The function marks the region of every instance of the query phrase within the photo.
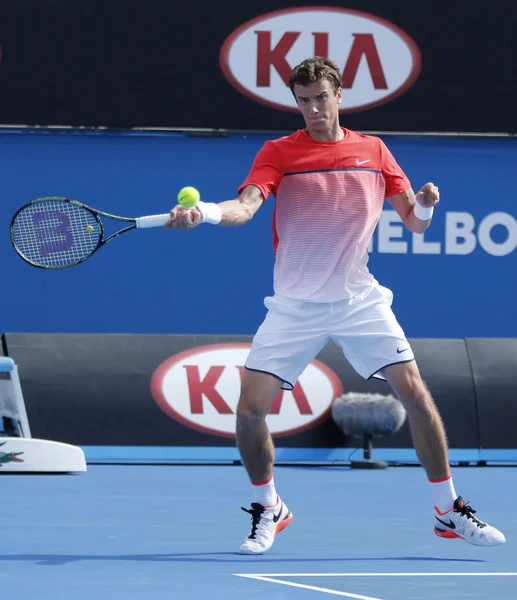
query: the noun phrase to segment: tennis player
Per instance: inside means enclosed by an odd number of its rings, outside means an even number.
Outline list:
[[[191,229],[202,223],[236,226],[247,224],[271,194],[277,198],[272,226],[276,258],[274,270],[274,296],[264,298],[268,313],[255,336],[246,364],[237,412],[236,441],[255,494],[250,510],[252,529],[239,548],[242,554],[262,554],[271,548],[276,535],[290,523],[293,516],[276,491],[273,473],[274,447],[265,419],[273,400],[280,388],[291,390],[305,368],[331,338],[339,345],[349,362],[362,377],[386,379],[407,411],[414,447],[429,480],[433,499],[434,534],[447,539],[460,538],[477,546],[494,546],[506,542],[502,532],[476,518],[474,509],[456,494],[448,459],[448,447],[443,423],[430,393],[422,379],[411,348],[391,308],[393,293],[378,283],[367,268],[369,243],[380,216],[386,198],[411,232],[422,233],[430,226],[434,208],[440,199],[438,186],[428,182],[415,194],[408,179],[384,143],[377,137],[360,134],[340,126],[338,108],[342,100],[341,75],[336,64],[327,58],[308,58],[293,69],[289,84],[306,127],[289,136],[266,142],[256,156],[249,174],[238,190],[239,198],[215,204],[201,202],[190,211],[179,205],[172,208],[166,228]]]

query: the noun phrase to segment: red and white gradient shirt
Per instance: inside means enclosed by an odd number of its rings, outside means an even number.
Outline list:
[[[372,284],[373,278],[367,267],[369,242],[380,217],[385,198],[405,191],[410,188],[410,182],[384,143],[377,137],[364,135],[343,128],[344,138],[336,142],[316,142],[302,129],[289,136],[266,142],[256,156],[249,175],[239,189],[239,193],[250,183],[260,189],[265,199],[272,194],[277,198],[273,219],[273,237],[276,256],[274,272],[274,290],[276,294],[290,298],[326,302],[344,299],[362,292]]]

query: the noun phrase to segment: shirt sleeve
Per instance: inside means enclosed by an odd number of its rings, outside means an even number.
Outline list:
[[[266,201],[270,194],[275,195],[279,185],[283,177],[280,154],[273,143],[268,140],[259,151],[256,156],[249,174],[238,190],[239,195],[247,185],[254,185],[260,189]]]
[[[385,197],[389,197],[403,192],[407,190],[411,187],[410,181],[400,166],[399,166],[394,157],[382,140],[380,140],[381,150],[381,170],[386,183],[385,188]]]

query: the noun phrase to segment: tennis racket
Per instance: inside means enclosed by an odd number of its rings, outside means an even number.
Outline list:
[[[46,197],[31,201],[19,208],[12,218],[10,229],[11,242],[21,258],[33,266],[46,269],[60,269],[75,266],[85,261],[107,243],[125,232],[139,228],[161,227],[170,219],[169,214],[164,214],[131,218],[116,216],[95,209],[75,200],[59,197]],[[129,225],[107,237],[104,237],[104,228],[101,217],[123,222]]]

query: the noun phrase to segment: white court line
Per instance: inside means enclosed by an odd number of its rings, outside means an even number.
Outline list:
[[[263,577],[410,577],[415,576],[419,577],[430,576],[434,577],[443,576],[455,576],[453,577],[465,576],[469,577],[476,576],[517,576],[517,572],[487,572],[483,573],[479,572],[429,572],[421,573],[409,572],[397,573],[389,572],[387,573],[290,573],[256,574],[233,574],[237,576],[252,578]]]
[[[517,576],[517,572],[488,572],[484,573],[474,572],[470,573],[444,572],[437,572],[417,573],[413,572],[411,573],[292,573],[270,574],[233,574],[236,576],[301,588],[344,597],[353,598],[357,600],[383,600],[379,598],[338,591],[326,588],[308,585],[276,579],[278,577],[445,577],[494,577]]]
[[[253,575],[235,574],[235,575],[252,579],[269,582],[276,583],[293,587],[306,589],[335,595],[344,597],[353,598],[357,600],[382,600],[382,599],[375,597],[361,595],[333,590],[325,588],[290,582],[260,575]]]

